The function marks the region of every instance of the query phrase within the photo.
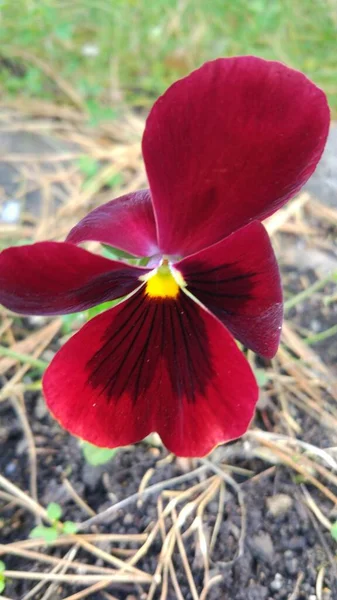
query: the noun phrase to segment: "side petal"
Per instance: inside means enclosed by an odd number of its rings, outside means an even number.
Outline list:
[[[277,262],[267,232],[261,223],[255,221],[239,230],[220,242],[183,260],[175,265],[182,275],[187,285],[187,289],[224,323],[235,337],[255,352],[268,358],[275,355],[279,342],[283,315],[281,282]]]
[[[158,253],[156,228],[151,197],[149,190],[141,190],[115,199],[95,209],[83,218],[69,233],[67,241],[77,244],[81,242],[90,240],[105,243],[136,256],[142,257],[151,256]]]
[[[139,268],[101,257],[69,243],[47,241],[25,246],[8,248],[0,254],[0,303],[12,310],[21,314],[40,315],[52,315],[69,313],[84,310],[98,304],[124,296],[140,286],[139,277],[147,273],[148,269]]]
[[[329,126],[329,110],[324,93],[302,74],[281,64],[250,56],[213,60],[172,85],[154,105],[147,120],[143,141],[143,152],[157,221],[160,250],[166,254],[185,256],[213,244],[254,219],[262,220],[273,213],[300,189],[314,171],[324,148]]]
[[[61,348],[45,373],[43,383],[45,397],[50,410],[61,424],[72,433],[98,446],[115,447],[137,442],[153,431],[158,432],[168,449],[180,456],[203,456],[218,444],[238,437],[246,431],[252,418],[258,395],[256,383],[249,365],[225,327],[210,313],[181,292],[178,299],[153,300],[141,290],[115,307],[91,320]]]

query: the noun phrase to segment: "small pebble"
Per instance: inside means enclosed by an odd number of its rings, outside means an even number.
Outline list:
[[[132,514],[131,513],[127,513],[124,517],[123,521],[124,525],[131,525],[133,522],[134,518]]]
[[[293,504],[293,499],[286,494],[281,493],[267,498],[266,501],[267,507],[270,514],[275,517],[285,514],[289,511]]]
[[[37,315],[33,315],[35,316],[31,316],[27,317],[27,319],[29,324],[34,327],[39,326],[43,326],[46,322],[47,321],[46,317]]]
[[[88,57],[96,57],[99,55],[100,51],[100,48],[95,44],[87,43],[82,46],[81,51],[82,55]]]
[[[292,551],[286,551],[284,555],[285,561],[285,568],[288,574],[290,575],[294,575],[298,573],[299,566],[298,564],[298,560],[295,556],[294,558]]]
[[[82,480],[85,484],[90,490],[95,490],[99,484],[102,478],[102,475],[106,468],[104,465],[93,466],[87,463],[84,463],[82,471]]]
[[[273,543],[271,537],[268,533],[260,533],[260,534],[253,536],[250,541],[250,548],[253,555],[256,559],[268,563],[273,563],[274,548]]]
[[[248,587],[247,592],[247,600],[266,600],[268,596],[268,589],[264,586],[257,584],[252,585],[254,586]]]
[[[25,453],[26,453],[28,445],[27,444],[27,440],[24,438],[23,438],[17,443],[16,448],[16,454],[19,456],[24,454]]]
[[[41,358],[47,362],[51,362],[56,354],[57,353],[50,349],[48,349],[44,351]]]
[[[5,467],[5,474],[7,475],[11,475],[16,471],[17,465],[15,462],[11,461]]]
[[[48,413],[48,410],[45,402],[42,397],[43,396],[39,396],[37,400],[36,405],[34,411],[35,415],[38,420],[42,420]]]
[[[8,224],[17,223],[19,219],[20,215],[21,207],[19,201],[15,200],[7,200],[4,204],[0,214],[0,220]]]
[[[276,573],[274,580],[271,582],[270,587],[272,591],[280,591],[283,585],[283,578],[281,574],[280,573]]]
[[[312,319],[310,323],[310,327],[313,332],[316,333],[320,332],[322,329],[322,324],[319,320],[315,319]]]

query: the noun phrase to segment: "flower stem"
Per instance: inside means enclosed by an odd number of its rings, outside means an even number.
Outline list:
[[[4,346],[0,346],[0,356],[4,356],[15,359],[19,362],[29,364],[35,367],[40,370],[44,371],[48,366],[47,362],[33,357],[25,354],[19,353]]]
[[[334,325],[326,330],[310,336],[304,339],[303,341],[308,344],[310,345],[323,341],[328,338],[336,334],[337,334],[337,325]]]
[[[314,293],[323,287],[328,283],[333,280],[337,281],[337,270],[324,278],[317,281],[306,289],[294,296],[287,300],[284,304],[284,308],[285,312],[297,305],[297,304],[310,297]]]

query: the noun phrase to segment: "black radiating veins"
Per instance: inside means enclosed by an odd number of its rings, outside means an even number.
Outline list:
[[[164,364],[173,393],[180,401],[185,397],[188,402],[195,402],[197,394],[205,395],[207,384],[213,375],[209,345],[206,329],[200,314],[200,307],[182,291],[176,298],[149,298],[142,288],[120,306],[118,317],[106,331],[102,339],[102,345],[87,364],[89,383],[111,402],[117,402],[126,391],[135,404],[140,397],[145,397],[152,383],[156,381],[158,395],[161,396],[167,392],[159,387],[168,384],[162,378]]]

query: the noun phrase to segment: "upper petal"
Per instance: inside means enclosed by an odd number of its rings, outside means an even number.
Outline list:
[[[43,384],[47,403],[53,414],[67,430],[99,446],[115,447],[139,441],[153,431],[158,432],[167,448],[179,456],[201,456],[207,453],[217,444],[240,436],[245,432],[251,420],[258,394],[257,386],[249,365],[225,327],[212,315],[181,292],[178,299],[152,300],[141,290],[112,309],[91,320],[61,348],[45,373]]]
[[[84,310],[102,302],[115,299],[128,294],[140,285],[139,277],[147,273],[148,269],[139,268],[101,257],[69,243],[57,242],[40,242],[31,245],[9,248],[0,253],[0,303],[12,310],[22,314],[39,315],[52,315],[69,313]]]
[[[206,64],[174,84],[157,100],[147,120],[143,141],[143,152],[156,216],[160,249],[167,254],[185,256],[213,244],[253,219],[263,219],[274,212],[300,189],[313,172],[324,148],[329,126],[329,111],[324,93],[302,74],[279,63],[248,56],[215,60]]]
[[[281,281],[277,262],[267,232],[261,223],[255,221],[239,230],[220,242],[185,259],[175,265],[184,278],[188,290],[195,296],[225,324],[235,337],[249,348],[263,356],[270,357],[274,356],[278,347],[281,331],[283,313]]]
[[[140,257],[151,256],[158,253],[156,226],[153,211],[151,196],[149,190],[141,190],[117,198],[95,209],[83,218],[69,233],[67,241],[74,243],[90,240],[102,242]]]

